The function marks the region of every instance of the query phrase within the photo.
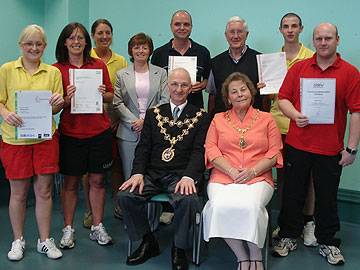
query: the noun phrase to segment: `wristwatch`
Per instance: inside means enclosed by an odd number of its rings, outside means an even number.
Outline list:
[[[358,149],[352,149],[348,147],[347,146],[345,150],[348,152],[348,153],[352,155],[356,155],[358,151]]]

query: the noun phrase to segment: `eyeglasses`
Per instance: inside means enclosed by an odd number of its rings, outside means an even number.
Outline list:
[[[86,40],[85,39],[85,37],[83,36],[71,36],[66,39],[70,40],[72,42],[77,41],[75,40],[80,41]]]
[[[176,89],[178,89],[180,86],[181,90],[188,90],[186,89],[190,88],[191,84],[187,83],[179,83],[175,81],[171,82],[170,83],[170,87]]]
[[[232,29],[233,30],[229,30],[228,33],[232,36],[239,35],[237,36],[243,35],[247,33],[248,32],[244,30],[240,30]]]
[[[35,43],[31,42],[24,42],[22,43],[21,43],[24,47],[29,48],[34,48],[32,47],[38,48],[42,48],[46,45],[43,43],[39,42]]]

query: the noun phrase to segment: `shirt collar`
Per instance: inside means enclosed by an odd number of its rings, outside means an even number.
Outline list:
[[[20,56],[15,62],[15,68],[21,68],[25,70],[26,70],[24,66],[23,67],[22,58],[24,57]],[[37,70],[34,74],[39,73],[37,72],[45,71],[47,70],[44,63],[40,60],[40,64]]]
[[[189,37],[190,45],[188,49],[188,50],[192,49],[190,50],[196,50],[196,48],[193,43],[193,40],[190,38]],[[172,38],[169,42],[169,50],[171,50],[176,51],[174,47],[173,46],[173,42],[174,38]]]
[[[307,53],[307,51],[311,51],[305,47],[301,42],[299,42],[300,46],[300,49],[298,53],[294,59],[290,60],[288,60],[286,59],[287,66],[290,67],[296,62],[303,60],[308,58]],[[284,52],[284,45],[281,49],[281,52]]]
[[[71,64],[69,60],[64,63],[64,65],[65,65],[71,68],[78,69],[83,69],[87,67],[87,65],[88,65],[92,63],[91,58],[93,61],[98,58],[93,57],[90,57],[90,61],[89,59],[88,61],[84,59],[84,60],[83,64],[79,67],[72,64]],[[102,61],[101,58],[100,60]]]
[[[248,47],[249,46],[245,45],[240,55],[239,59],[236,59],[232,57],[230,48],[228,49],[228,53],[230,57],[233,61],[233,62],[237,64],[245,53]]]
[[[173,43],[174,39],[171,39],[171,48],[174,49]],[[192,42],[190,38],[189,37],[189,41],[190,43],[189,48],[192,48]]]
[[[182,113],[182,112],[184,108],[187,104],[188,101],[186,100],[183,104],[179,105],[175,105],[170,99],[170,102],[171,112],[172,114],[176,106],[177,107],[180,109],[178,116],[179,115]]]
[[[240,121],[240,119],[238,117],[234,108],[231,109],[231,113],[232,119],[236,119],[235,122],[237,122],[241,124],[244,124],[253,119],[255,112],[256,114],[257,109],[253,108],[251,104],[250,106],[243,120],[244,121]]]
[[[340,67],[341,63],[341,55],[338,53],[336,53],[337,57],[333,64],[331,65],[326,69],[333,67],[334,68],[336,68]],[[317,63],[317,53],[314,53],[314,54],[311,59],[311,64],[312,66],[316,66],[319,67]]]
[[[115,61],[115,55],[113,51],[109,48],[111,52],[111,56],[109,60],[104,64],[109,64]],[[91,51],[91,56],[95,58],[101,59],[97,54],[95,48],[92,48]]]

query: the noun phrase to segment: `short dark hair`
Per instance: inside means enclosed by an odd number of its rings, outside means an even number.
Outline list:
[[[280,23],[280,28],[282,28],[282,24],[284,19],[288,17],[294,17],[298,18],[299,22],[299,26],[302,27],[302,21],[301,17],[298,14],[290,12],[288,13],[287,13],[281,18]]]
[[[184,13],[188,15],[189,16],[191,25],[192,25],[192,18],[190,13],[186,10],[179,10],[175,11],[172,15],[170,25],[173,23],[173,20],[176,15],[180,13]]]
[[[137,45],[143,45],[145,44],[149,46],[150,53],[149,56],[148,61],[153,52],[154,46],[153,47],[153,42],[150,36],[146,35],[146,34],[141,32],[131,37],[129,41],[128,42],[128,53],[130,57],[130,61],[133,62],[134,62],[134,58],[132,52],[132,48]]]
[[[234,72],[227,77],[222,85],[222,87],[221,91],[224,104],[227,109],[231,109],[232,105],[228,103],[229,90],[229,86],[231,82],[236,81],[241,81],[246,84],[250,91],[251,92],[252,100],[251,104],[255,103],[254,102],[254,98],[256,94],[256,90],[253,83],[252,82],[247,75],[244,74],[239,72]]]
[[[68,50],[65,45],[65,42],[67,38],[69,38],[72,33],[75,29],[80,29],[84,35],[85,37],[86,44],[83,53],[84,62],[91,62],[92,60],[91,55],[90,57],[91,45],[91,41],[90,36],[85,27],[80,23],[76,22],[71,22],[73,23],[70,23],[64,27],[60,34],[57,42],[55,54],[56,58],[59,63],[64,64],[68,62],[69,61],[69,57]]]
[[[113,28],[110,22],[106,19],[97,19],[92,25],[91,30],[91,34],[94,35],[96,31],[96,28],[101,24],[105,24],[110,27],[111,31],[112,34],[113,32]]]

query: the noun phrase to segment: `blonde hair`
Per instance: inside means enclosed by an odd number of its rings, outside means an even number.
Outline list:
[[[19,37],[19,44],[23,43],[23,42],[31,37],[35,34],[38,33],[45,44],[47,44],[46,36],[45,33],[44,29],[40,26],[35,24],[33,24],[25,27],[22,31]]]

